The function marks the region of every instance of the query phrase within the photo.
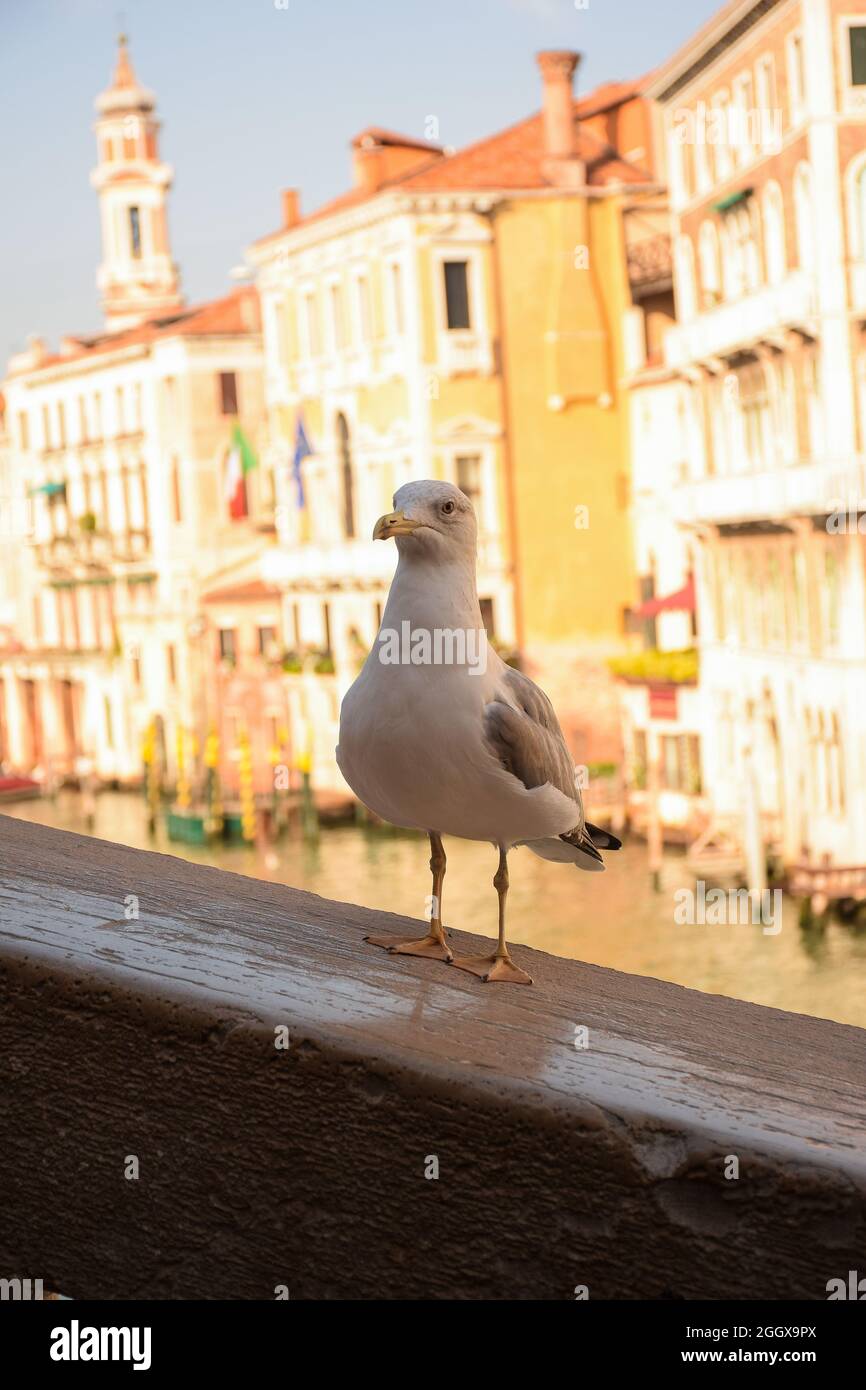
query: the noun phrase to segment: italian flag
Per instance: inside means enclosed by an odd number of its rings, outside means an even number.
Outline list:
[[[242,519],[248,515],[248,503],[246,487],[246,477],[257,465],[257,459],[251,445],[238,424],[233,429],[231,448],[226,462],[225,481],[225,499],[231,519]]]

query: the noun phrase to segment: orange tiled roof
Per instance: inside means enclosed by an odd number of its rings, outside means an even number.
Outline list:
[[[202,603],[257,601],[267,599],[279,599],[280,595],[279,589],[261,579],[254,579],[239,583],[210,591],[202,595]]]
[[[40,367],[94,356],[124,347],[175,336],[201,336],[213,334],[239,334],[259,331],[260,325],[260,306],[257,291],[251,286],[243,286],[216,300],[180,309],[129,328],[93,336],[70,337],[71,351],[51,355],[39,363]]]
[[[433,153],[441,153],[441,146],[431,142],[410,137],[376,126],[370,126],[357,134],[351,142],[353,146],[372,141],[376,144],[422,150],[427,150]]]
[[[374,198],[379,192],[403,189],[412,192],[455,192],[459,191],[536,189],[552,186],[544,171],[543,123],[540,111],[501,131],[472,143],[448,157],[433,152],[431,160],[384,183],[373,193],[361,187],[351,189],[322,205],[294,225],[307,225]],[[576,155],[587,164],[587,183],[597,186],[616,181],[635,184],[648,182],[651,176],[646,170],[627,160],[598,134],[578,124]],[[575,119],[580,122],[639,96],[646,80],[642,78],[626,82],[610,81],[574,103]],[[373,127],[361,133],[417,147],[419,142]],[[253,245],[262,245],[283,236],[286,228],[259,238]]]

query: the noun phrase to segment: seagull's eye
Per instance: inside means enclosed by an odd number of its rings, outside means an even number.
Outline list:
[[[453,500],[447,500],[441,506],[441,511],[443,515],[449,515],[453,513],[455,509],[455,504]]]

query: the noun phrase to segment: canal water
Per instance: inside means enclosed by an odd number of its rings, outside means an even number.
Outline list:
[[[608,872],[595,875],[541,860],[523,848],[510,855],[509,939],[567,957],[784,1009],[866,1027],[866,930],[840,924],[802,930],[794,901],[782,899],[782,931],[766,932],[760,923],[719,925],[681,924],[676,921],[677,891],[695,886],[680,852],[666,852],[658,893],[651,886],[645,844],[635,841],[607,857]],[[422,918],[430,888],[427,838],[351,826],[324,828],[315,844],[293,839],[260,849],[252,847],[197,848],[170,844],[162,831],[154,842],[148,836],[143,799],[133,793],[105,792],[97,800],[94,834],[138,848],[155,848],[190,860],[312,891],[326,897]],[[446,842],[448,867],[442,899],[445,924],[495,937],[498,901],[492,883],[497,858],[491,846],[453,839]],[[84,830],[79,794],[65,791],[54,800],[25,802],[0,808],[6,814],[63,829]]]

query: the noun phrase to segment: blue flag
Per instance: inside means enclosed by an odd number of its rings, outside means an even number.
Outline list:
[[[299,411],[296,421],[296,428],[295,449],[293,459],[293,475],[297,490],[297,502],[299,509],[305,509],[305,499],[301,466],[303,459],[314,454],[306,435],[302,415]]]

